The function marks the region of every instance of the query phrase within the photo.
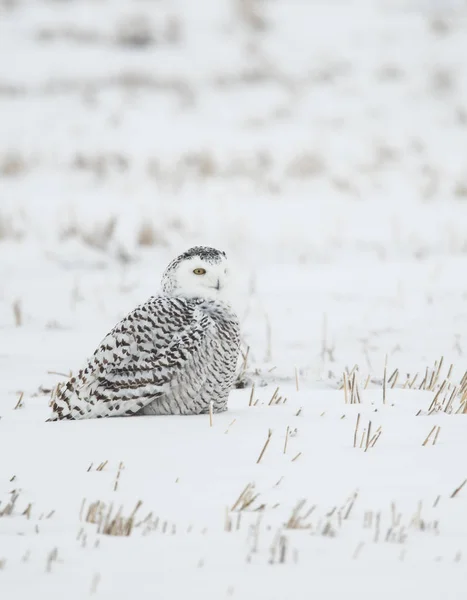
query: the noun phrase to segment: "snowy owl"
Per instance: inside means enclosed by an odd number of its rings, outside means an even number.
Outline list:
[[[162,292],[135,309],[116,325],[104,339],[82,370],[58,390],[52,403],[53,415],[49,420],[94,418],[136,415],[199,414],[209,412],[211,401],[214,412],[226,411],[229,392],[233,384],[239,351],[240,336],[238,319],[229,304],[220,298],[228,278],[226,253],[207,247],[194,247],[181,254],[169,264],[162,277]]]

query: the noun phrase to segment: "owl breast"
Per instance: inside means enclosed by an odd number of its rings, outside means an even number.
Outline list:
[[[176,377],[171,381],[169,390],[141,410],[140,414],[152,415],[175,414],[206,414],[212,401],[214,412],[221,412],[227,409],[228,396],[234,382],[240,347],[240,335],[238,319],[228,304],[214,300],[195,300],[190,308],[193,312],[200,311],[208,324],[208,333],[202,345],[194,355],[186,369],[180,371]]]

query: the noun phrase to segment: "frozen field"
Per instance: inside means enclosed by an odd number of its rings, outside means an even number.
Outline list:
[[[381,598],[462,600],[467,586],[467,453],[466,362],[467,340],[467,5],[459,0],[394,2],[283,0],[111,0],[0,0],[0,598],[105,598],[302,599]],[[98,421],[46,423],[51,389],[81,363],[118,319],[157,290],[162,270],[175,254],[197,243],[226,249],[233,264],[232,298],[242,322],[244,349],[250,348],[241,376],[247,388],[232,391],[229,413],[207,417],[147,417]]]

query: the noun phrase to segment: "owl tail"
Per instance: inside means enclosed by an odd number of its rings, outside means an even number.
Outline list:
[[[55,400],[52,405],[52,414],[47,420],[47,422],[51,421],[55,421],[69,419],[77,419],[73,416],[69,399],[61,397]]]
[[[52,414],[47,420],[46,422],[62,420],[75,420],[88,418],[91,416],[89,402],[80,397],[78,391],[73,389],[71,382],[68,382],[65,388],[61,389],[57,394],[52,404]]]

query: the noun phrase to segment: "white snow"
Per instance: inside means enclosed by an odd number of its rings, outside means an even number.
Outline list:
[[[466,369],[467,89],[467,6],[461,1],[282,0],[135,0],[2,0],[0,14],[0,598],[144,598],[338,599],[345,598],[462,599],[467,585],[467,483],[466,453],[467,441],[460,383]],[[197,243],[225,248],[233,262],[233,300],[242,322],[244,348],[248,347],[247,388],[232,391],[229,413],[209,417],[112,419],[83,422],[46,423],[50,390],[89,355],[110,327],[136,304],[157,291],[162,269],[175,254]],[[86,519],[90,505],[98,501],[127,518],[141,500],[130,536],[113,536]],[[361,403],[346,403],[341,374],[355,365]],[[359,447],[369,420],[373,436],[382,427],[374,447]],[[397,367],[397,382],[389,381],[383,403],[383,373],[387,355],[387,380]],[[435,411],[427,414],[437,391],[449,374]],[[286,403],[268,405],[276,387]],[[298,505],[299,528],[289,521]],[[270,430],[272,434],[261,461],[257,462]],[[360,429],[354,449],[356,415]],[[444,357],[436,382],[433,371]],[[259,495],[241,511],[244,500]]]

